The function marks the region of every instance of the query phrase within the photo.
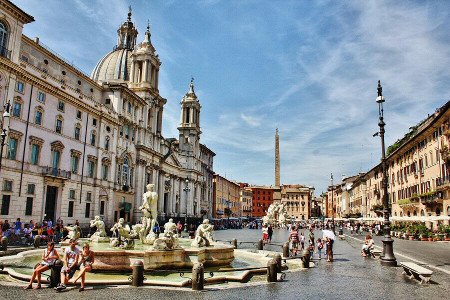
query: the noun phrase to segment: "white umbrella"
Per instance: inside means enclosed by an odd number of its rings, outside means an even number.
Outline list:
[[[330,230],[324,230],[322,231],[323,235],[324,238],[328,238],[332,240],[335,240],[336,238],[335,234]]]

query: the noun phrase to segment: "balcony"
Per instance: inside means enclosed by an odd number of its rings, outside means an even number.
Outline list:
[[[42,174],[45,176],[58,178],[65,179],[70,179],[71,177],[71,172],[57,168],[55,168],[47,166],[48,167],[43,167]]]
[[[5,57],[5,58],[10,59],[11,57],[11,51],[4,47],[0,47],[0,56]]]

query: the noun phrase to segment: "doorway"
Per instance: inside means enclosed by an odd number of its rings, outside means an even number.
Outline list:
[[[46,218],[55,221],[55,215],[57,203],[57,196],[58,188],[54,186],[47,186],[46,200],[45,207],[45,214]]]

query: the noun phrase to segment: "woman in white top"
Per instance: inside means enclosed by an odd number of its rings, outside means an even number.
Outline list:
[[[37,280],[37,286],[34,288],[37,289],[41,288],[41,273],[49,269],[53,266],[56,260],[60,258],[57,252],[54,247],[54,242],[48,242],[47,247],[44,251],[44,253],[42,257],[42,262],[40,263],[36,266],[28,286],[25,287],[25,289],[30,289],[32,288],[32,284],[36,278]]]

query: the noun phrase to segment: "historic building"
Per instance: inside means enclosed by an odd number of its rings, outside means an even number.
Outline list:
[[[242,216],[245,217],[252,217],[252,196],[253,194],[251,189],[247,183],[240,183],[240,199],[242,211]]]
[[[1,219],[13,219],[17,218],[38,220],[62,218],[68,224],[77,220],[86,225],[94,215],[100,215],[109,226],[120,217],[133,222],[139,221],[141,198],[147,183],[154,183],[159,196],[158,209],[160,219],[212,217],[213,159],[216,154],[200,142],[200,116],[201,106],[191,81],[188,91],[181,101],[181,113],[178,139],[162,137],[164,104],[168,101],[159,94],[158,81],[161,62],[152,44],[149,26],[145,32],[143,41],[138,44],[138,31],[131,19],[131,9],[127,18],[117,31],[117,43],[113,50],[100,59],[89,77],[50,50],[37,39],[33,40],[22,34],[23,26],[35,20],[8,0],[1,0],[0,5],[0,95],[2,106],[10,104],[10,118],[3,118],[2,125],[7,131],[7,145],[3,150],[1,177]]]
[[[213,218],[226,218],[233,217],[237,218],[242,216],[242,207],[240,199],[240,185],[223,177],[218,174],[214,174],[213,183]]]
[[[265,216],[268,208],[274,201],[274,193],[280,189],[269,186],[250,186],[252,193],[252,217],[261,217]]]
[[[439,221],[439,216],[450,216],[450,185],[449,181],[450,153],[449,149],[450,127],[450,100],[417,125],[412,127],[409,133],[388,148],[387,158],[388,190],[388,197],[394,219],[401,220],[418,220],[422,217],[432,217],[435,223]],[[378,164],[366,173],[351,177],[351,187],[345,180],[329,189],[327,200],[329,205],[332,188],[335,193],[335,199],[340,197],[344,200],[344,189],[348,194],[348,201],[337,202],[336,208],[339,216],[346,217],[350,216],[375,217],[382,216],[383,200],[382,174],[381,165]],[[448,223],[443,217],[441,221]],[[429,220],[427,225],[432,226]]]
[[[311,217],[311,213],[310,208],[314,189],[303,185],[284,185],[284,183],[281,187],[281,203],[285,205],[288,214],[291,216],[292,220],[298,221],[307,220]]]

